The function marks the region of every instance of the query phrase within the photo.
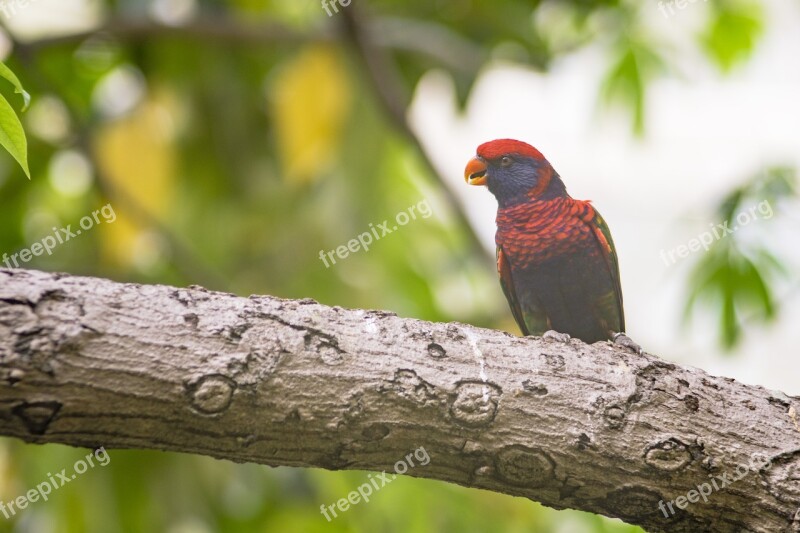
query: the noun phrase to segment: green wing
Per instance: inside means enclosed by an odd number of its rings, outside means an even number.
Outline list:
[[[607,322],[611,328],[615,329],[615,322],[619,322],[619,331],[614,332],[625,332],[625,324],[618,258],[609,227],[597,210],[593,208],[595,216],[592,220],[591,225],[596,239],[602,254],[606,262],[614,290],[595,302],[595,313]]]
[[[519,300],[516,289],[514,285],[511,266],[501,247],[497,246],[497,266],[501,287],[511,308],[512,314],[523,335],[541,335],[550,328],[546,315],[540,310],[531,305],[527,305],[523,308]]]

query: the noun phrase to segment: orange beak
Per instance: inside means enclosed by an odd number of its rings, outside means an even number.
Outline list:
[[[487,167],[485,162],[478,157],[474,157],[469,162],[466,167],[464,176],[465,180],[468,184],[477,186],[486,184]]]

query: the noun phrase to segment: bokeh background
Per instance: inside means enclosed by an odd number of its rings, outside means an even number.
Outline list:
[[[784,0],[602,1],[353,0],[347,5],[300,0],[0,0],[0,54],[33,96],[32,107],[21,116],[29,140],[30,182],[8,154],[0,154],[0,253],[14,253],[110,203],[117,219],[99,224],[24,267],[147,283],[196,284],[245,296],[260,293],[350,307],[388,309],[404,316],[439,321],[459,321],[518,333],[493,272],[494,201],[486,190],[464,186],[462,169],[479,143],[498,137],[516,137],[536,145],[562,175],[573,197],[593,200],[611,226],[620,257],[629,334],[647,350],[664,358],[791,394],[800,394],[796,361],[800,319],[797,179],[795,170],[800,164],[800,4]],[[7,520],[0,516],[0,532],[51,532],[452,531],[625,532],[639,528],[576,511],[554,511],[525,500],[418,479],[402,478],[328,524],[318,510],[362,484],[367,474],[240,465],[195,456],[137,451],[110,451],[111,460]],[[0,500],[9,501],[85,455],[86,451],[0,439]],[[423,200],[434,211],[328,268],[318,257]],[[755,216],[733,234],[673,262],[663,257],[700,234],[768,201],[770,216]],[[4,81],[0,89],[16,107],[20,99]]]

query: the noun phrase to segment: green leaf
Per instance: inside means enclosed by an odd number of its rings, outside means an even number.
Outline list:
[[[755,3],[743,2],[726,2],[713,4],[717,7],[708,27],[700,37],[701,43],[710,57],[715,60],[724,72],[729,72],[737,63],[746,59],[751,55],[756,42],[763,32],[763,21],[764,17],[761,6]]]
[[[21,123],[13,109],[7,100],[0,94],[0,143],[18,162],[25,172],[26,176],[30,179],[30,172],[28,167],[27,154],[27,140]]]
[[[627,37],[620,44],[619,48],[616,52],[618,55],[603,81],[601,91],[603,100],[606,104],[619,103],[630,106],[632,113],[634,134],[641,136],[644,132],[646,93],[648,83],[665,69],[665,62],[650,43]]]
[[[755,307],[755,318],[766,320],[775,318],[775,304],[772,292],[768,285],[763,272],[764,268],[748,258],[744,256],[744,261],[741,284],[744,285],[743,296],[749,301],[750,305]]]
[[[22,111],[24,112],[30,106],[31,97],[29,93],[25,90],[17,77],[10,68],[7,67],[4,63],[0,62],[0,76],[1,76],[13,84],[15,88],[15,92],[22,95],[23,99],[23,106]]]
[[[732,284],[729,276],[726,276],[726,283],[721,287],[722,307],[722,312],[720,316],[721,342],[724,348],[730,350],[737,344],[741,334],[741,329],[737,318],[735,306],[735,290]]]

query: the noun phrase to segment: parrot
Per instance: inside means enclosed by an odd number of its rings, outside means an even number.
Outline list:
[[[524,142],[512,139],[498,139],[481,144],[465,169],[464,178],[468,185],[487,187],[498,203],[495,237],[497,268],[501,286],[516,322],[524,335],[535,335],[563,342],[575,337],[588,344],[609,340],[639,354],[642,349],[626,335],[618,258],[608,225],[589,201],[576,200],[569,195],[560,176],[539,150]]]

